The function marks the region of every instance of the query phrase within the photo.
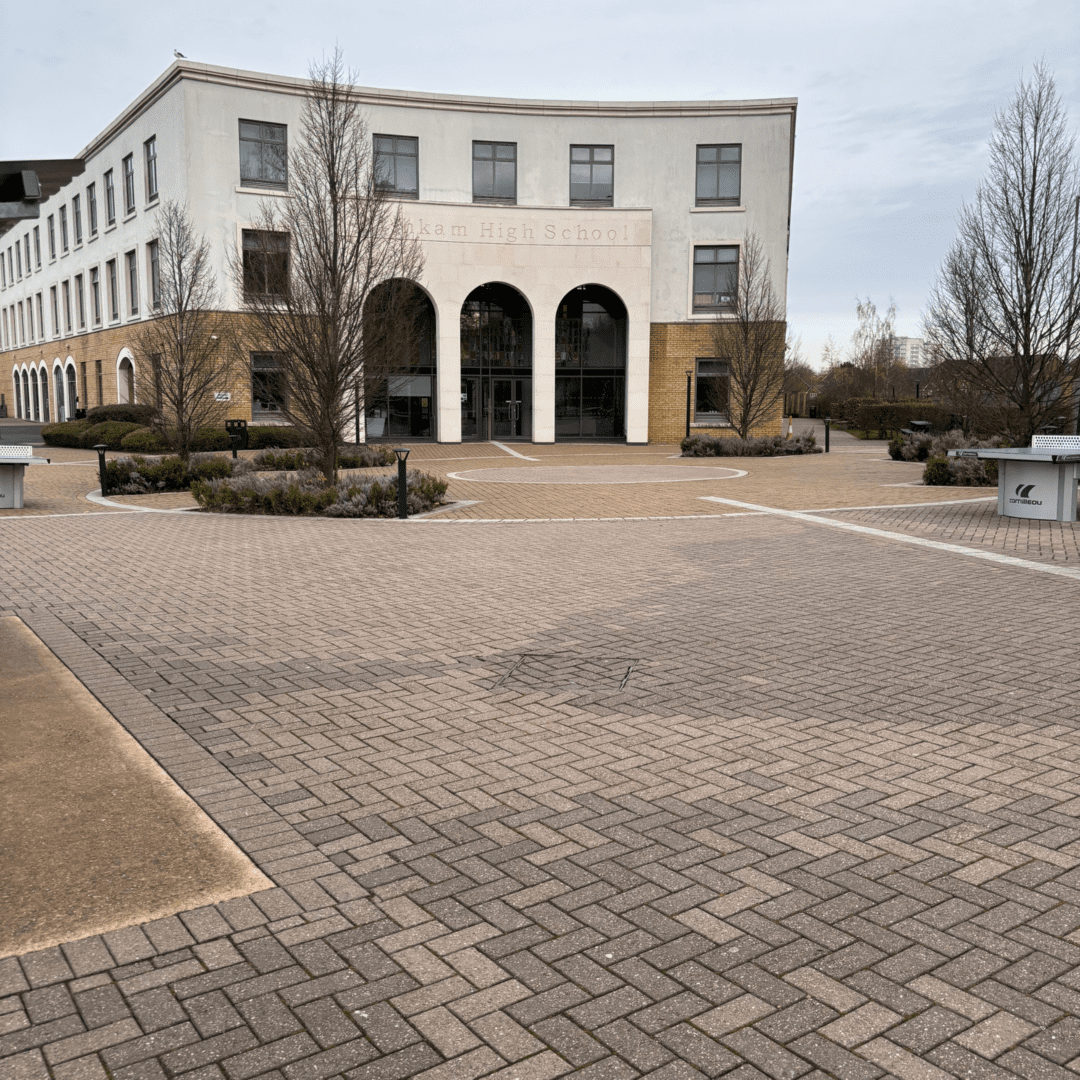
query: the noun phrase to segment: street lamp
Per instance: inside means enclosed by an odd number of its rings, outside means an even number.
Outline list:
[[[410,452],[410,448],[392,448],[398,463],[398,479],[397,483],[398,505],[398,519],[404,519],[408,518],[408,507],[406,461]]]
[[[100,491],[102,497],[107,497],[107,474],[105,456],[107,448],[107,444],[96,444],[94,447],[98,454]]]
[[[686,370],[687,379],[686,398],[685,437],[689,439],[691,426],[691,408],[692,386],[693,370]]]

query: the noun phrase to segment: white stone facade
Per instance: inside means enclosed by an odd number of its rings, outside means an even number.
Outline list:
[[[717,315],[694,310],[694,251],[701,245],[739,246],[750,229],[759,236],[772,266],[774,290],[785,298],[796,100],[649,103],[524,101],[357,89],[371,132],[417,139],[418,191],[402,205],[425,249],[422,287],[434,306],[436,351],[434,437],[449,443],[462,438],[461,310],[471,291],[490,282],[511,286],[523,296],[532,319],[532,440],[546,443],[556,439],[556,312],[566,295],[583,285],[605,286],[625,305],[625,437],[631,444],[649,441],[650,324],[699,322]],[[241,119],[285,126],[290,144],[299,138],[304,81],[178,61],[82,151],[86,171],[40,206],[40,219],[0,236],[4,268],[0,304],[4,358],[0,371],[12,403],[10,371],[40,362],[51,373],[72,350],[69,339],[136,324],[148,315],[149,253],[157,206],[166,198],[186,202],[197,226],[212,243],[222,295],[239,308],[228,260],[263,200],[285,197],[288,192],[241,183],[238,125]],[[510,205],[473,201],[473,143],[487,140],[516,146],[516,200]],[[611,205],[570,205],[570,152],[572,146],[607,146],[614,155]],[[702,205],[696,194],[699,145],[740,147],[738,199]],[[31,266],[18,267],[12,252],[38,229],[41,265],[31,238]],[[125,209],[124,160],[130,154],[134,165],[135,208]],[[148,190],[146,147],[151,138],[156,152],[157,193]],[[116,203],[115,222],[108,222],[104,180],[111,169]],[[114,319],[109,280],[114,260],[119,291]],[[73,197],[80,197],[81,237],[74,236]],[[58,231],[61,207],[68,220],[66,251]],[[115,334],[110,336],[109,367],[120,363]],[[65,282],[72,305],[72,325],[68,328],[63,300]],[[33,307],[32,336],[27,336],[25,305]],[[49,251],[49,220],[57,237],[55,256]],[[37,322],[37,294],[41,293],[45,327]],[[96,230],[91,229],[89,199],[96,201]],[[52,289],[57,289],[58,325],[53,322]],[[99,293],[95,302],[90,281],[96,271]],[[80,401],[93,404],[92,395],[80,387]],[[133,265],[138,295],[128,287]]]

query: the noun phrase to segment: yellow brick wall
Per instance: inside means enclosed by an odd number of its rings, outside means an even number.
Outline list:
[[[650,329],[649,442],[669,444],[681,442],[685,435],[685,420],[687,385],[686,371],[694,371],[696,359],[711,357],[714,353],[711,322],[697,323],[652,323]],[[782,418],[782,400],[778,400],[773,414],[768,420],[751,430],[751,436],[768,436],[781,434]],[[732,436],[736,433],[729,427],[694,426],[693,401],[691,407],[691,432],[719,436]]]
[[[56,393],[53,384],[54,363],[58,358],[62,368],[66,368],[67,358],[72,357],[76,370],[80,408],[92,408],[100,404],[115,404],[117,400],[117,360],[123,348],[128,348],[135,357],[136,401],[153,403],[153,384],[149,364],[139,362],[138,341],[139,322],[126,326],[112,327],[19,348],[0,351],[0,391],[4,396],[9,418],[16,416],[13,377],[13,366],[45,364],[49,374],[50,420],[56,422]],[[219,388],[231,392],[231,399],[221,417],[251,419],[251,381],[247,349],[242,352],[231,384]],[[245,315],[230,312],[227,316],[233,333],[242,334]],[[95,361],[102,362],[102,400],[98,399]],[[82,363],[86,364],[86,386],[83,385]]]

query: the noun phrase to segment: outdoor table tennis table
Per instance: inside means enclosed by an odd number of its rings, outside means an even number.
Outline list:
[[[23,481],[26,466],[30,464],[47,464],[47,459],[33,456],[32,446],[0,445],[0,509],[16,509],[23,508]]]
[[[993,460],[998,461],[998,515],[1018,518],[1077,522],[1077,482],[1080,478],[1080,436],[1044,436],[1034,436],[1030,447],[987,449],[957,449],[948,451],[948,457]]]

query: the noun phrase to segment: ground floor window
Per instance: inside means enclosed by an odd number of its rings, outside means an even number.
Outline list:
[[[706,422],[727,423],[729,416],[729,370],[726,362],[713,359],[697,359],[696,363],[695,382],[695,418],[697,422]]]
[[[430,438],[435,435],[435,376],[432,372],[413,373],[390,375],[369,380],[365,394],[365,427],[367,438],[397,437]]]
[[[251,356],[252,370],[252,420],[279,416],[286,403],[286,390],[284,378],[278,358],[272,354],[255,353]]]
[[[570,374],[558,373],[555,379],[555,438],[625,438],[625,377],[621,374],[598,374],[587,370]]]

